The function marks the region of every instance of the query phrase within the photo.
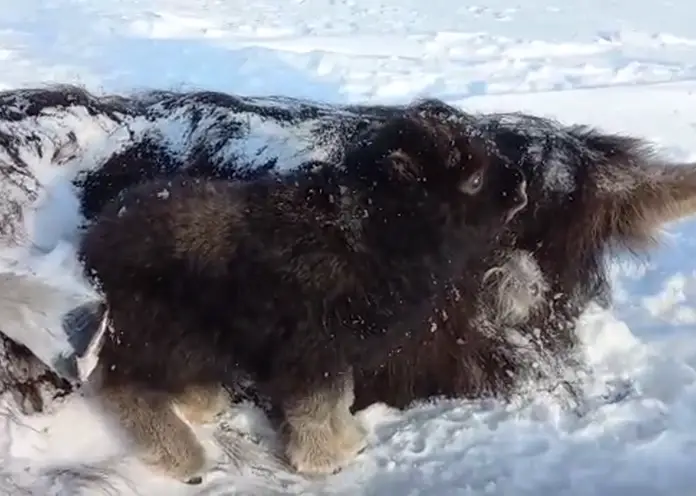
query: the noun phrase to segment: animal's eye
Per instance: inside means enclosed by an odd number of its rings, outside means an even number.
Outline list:
[[[460,184],[460,191],[468,195],[474,195],[478,193],[481,189],[484,181],[483,171],[479,170],[473,174]]]

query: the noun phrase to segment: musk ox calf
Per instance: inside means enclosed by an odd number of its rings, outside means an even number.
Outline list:
[[[174,413],[173,404],[193,423],[224,408],[220,386],[241,370],[251,376],[282,412],[286,454],[291,464],[302,473],[331,473],[347,463],[366,445],[363,429],[349,411],[353,401],[353,371],[372,369],[405,343],[421,339],[422,322],[448,293],[453,277],[460,277],[470,264],[491,252],[501,231],[527,204],[526,181],[518,168],[485,153],[480,142],[455,124],[413,111],[371,127],[347,152],[342,164],[310,164],[286,176],[244,182],[173,176],[131,187],[105,208],[82,238],[81,255],[87,270],[105,296],[113,331],[106,337],[99,358],[99,397],[144,450],[143,460],[181,481],[199,482],[206,465],[204,451],[191,429]]]
[[[423,113],[484,141],[491,160],[518,164],[527,178],[529,203],[522,215],[517,215],[491,251],[469,263],[434,311],[415,328],[421,339],[413,339],[386,357],[382,366],[356,370],[356,408],[380,401],[399,406],[438,396],[478,398],[485,395],[508,396],[525,377],[552,376],[576,346],[576,319],[592,301],[608,301],[607,256],[617,251],[646,252],[644,241],[662,224],[691,214],[696,193],[694,165],[670,164],[656,156],[644,141],[577,126],[567,126],[551,119],[516,113],[474,114],[433,99],[404,105],[331,106],[320,102],[269,97],[254,98],[215,92],[160,92],[117,99],[90,95],[77,88],[64,87],[50,90],[17,90],[1,93],[0,121],[7,151],[3,191],[12,192],[30,173],[30,157],[66,157],[65,150],[73,150],[78,164],[90,165],[73,183],[86,219],[98,217],[106,201],[143,179],[186,171],[193,175],[251,180],[294,173],[300,163],[312,159],[341,164],[346,149],[355,144],[361,128],[410,112]],[[73,113],[116,124],[130,137],[108,154],[93,153],[103,145],[79,133]],[[38,365],[31,381],[12,373],[11,381],[21,385],[21,396],[37,396],[35,382],[67,395],[72,385],[51,386],[46,378],[57,379]],[[23,213],[23,203],[6,201],[13,216]],[[108,143],[123,138],[108,127]],[[171,125],[186,132],[169,140]],[[61,125],[52,127],[52,118],[58,119]],[[13,230],[1,223],[0,231]]]

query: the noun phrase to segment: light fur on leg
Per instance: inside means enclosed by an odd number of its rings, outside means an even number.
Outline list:
[[[298,472],[310,474],[329,474],[334,473],[353,460],[366,446],[366,433],[359,421],[349,412],[354,400],[353,383],[353,375],[351,371],[341,377],[332,386],[284,405],[285,423],[283,427],[283,434],[285,438],[285,451],[290,463]]]
[[[179,396],[173,398],[172,404],[187,421],[193,424],[206,424],[214,421],[216,417],[230,407],[230,402],[228,393],[221,385],[209,386],[190,386]]]
[[[139,451],[139,458],[145,463],[161,473],[190,484],[200,484],[207,464],[205,450],[192,429],[174,410],[171,398],[164,395],[154,394],[139,387],[101,387],[98,393],[98,399],[103,407],[111,414],[115,416],[119,424],[126,432]]]
[[[357,455],[366,445],[366,432],[360,421],[351,413],[350,409],[353,404],[355,399],[354,388],[354,377],[352,372],[343,376],[342,393],[339,397],[334,410],[334,414],[331,419],[332,423],[332,427],[338,439],[339,444],[344,447],[345,451],[349,453],[353,452]]]

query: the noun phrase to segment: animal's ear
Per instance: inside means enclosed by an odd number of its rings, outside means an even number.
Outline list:
[[[657,159],[653,150],[644,142],[625,136],[594,136],[594,148],[605,152],[605,161],[590,172],[593,193],[587,202],[588,208],[593,212],[592,235],[609,240],[631,250],[642,249],[655,242],[659,229],[666,223],[696,214],[696,164],[669,164]]]
[[[386,157],[385,161],[391,174],[395,179],[409,181],[416,180],[420,177],[420,173],[417,162],[414,158],[404,151],[400,149],[391,151]]]

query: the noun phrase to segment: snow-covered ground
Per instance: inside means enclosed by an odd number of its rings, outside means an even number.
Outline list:
[[[128,91],[141,88],[201,88],[260,95],[274,93],[340,102],[405,101],[420,95],[438,96],[471,110],[521,110],[653,139],[675,159],[696,159],[696,5],[687,0],[489,0],[478,3],[472,0],[127,0],[0,0],[0,88],[40,85],[47,82],[78,82],[97,92]],[[288,476],[286,490],[252,488],[264,475],[220,470],[203,486],[187,486],[155,476],[124,455],[122,447],[97,415],[77,397],[50,418],[29,419],[2,417],[0,424],[0,493],[20,494],[18,486],[33,487],[34,494],[79,495],[77,473],[92,481],[83,494],[234,494],[449,495],[472,494],[527,495],[644,495],[685,496],[696,491],[696,303],[696,223],[687,220],[667,230],[664,245],[643,264],[615,264],[615,305],[611,312],[589,311],[580,327],[588,361],[595,369],[597,388],[589,388],[585,415],[578,417],[544,396],[511,405],[454,401],[419,407],[400,415],[377,406],[362,413],[372,432],[372,445],[352,466],[325,481],[303,482]],[[246,413],[231,420],[243,428],[257,417]],[[613,383],[620,394],[604,390]]]

